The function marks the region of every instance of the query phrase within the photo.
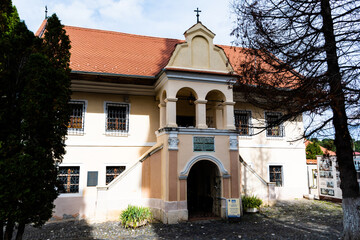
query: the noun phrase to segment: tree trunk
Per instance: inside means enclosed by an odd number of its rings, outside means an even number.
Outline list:
[[[353,160],[353,153],[351,145],[351,137],[348,128],[347,117],[345,103],[345,98],[342,85],[342,80],[338,61],[337,50],[330,4],[329,0],[321,0],[321,14],[323,18],[323,26],[322,30],[324,35],[327,64],[328,69],[327,74],[328,80],[330,87],[331,108],[333,113],[333,123],[335,130],[335,142],[337,159],[339,166],[341,185],[340,185],[343,197],[343,239],[360,239],[360,201],[359,186],[357,182],[356,172]]]
[[[5,235],[4,236],[4,240],[11,240],[12,238],[14,226],[14,222],[12,221],[8,221],[6,225]]]
[[[343,213],[344,217],[343,220],[343,224],[344,226],[342,239],[348,240],[353,239],[360,239],[360,227],[359,229],[360,223],[359,221],[360,217],[360,197],[356,197],[358,198],[343,198],[342,203]]]
[[[3,240],[4,235],[2,234],[4,234],[3,230],[4,226],[4,222],[2,221],[0,221],[0,240]]]
[[[20,223],[18,227],[17,235],[16,236],[16,240],[22,240],[22,237],[25,229],[25,225],[24,223]]]

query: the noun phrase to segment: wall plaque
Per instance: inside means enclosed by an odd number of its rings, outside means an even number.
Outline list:
[[[193,137],[193,146],[194,152],[198,152],[203,151],[211,152],[215,151],[214,144],[214,137]]]
[[[239,218],[240,216],[240,201],[239,199],[231,198],[232,199],[227,199],[227,205],[226,203],[227,211],[227,217],[230,218]]]

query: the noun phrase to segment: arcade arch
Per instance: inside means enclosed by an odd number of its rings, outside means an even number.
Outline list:
[[[206,123],[209,128],[223,129],[224,128],[223,121],[223,104],[226,100],[225,96],[221,91],[217,90],[213,90],[209,92],[208,92],[205,99],[207,101],[206,106]]]
[[[182,88],[178,91],[176,96],[177,100],[176,105],[176,122],[179,128],[180,127],[195,127],[196,125],[196,118],[195,103],[197,99],[197,95],[195,91],[192,89],[187,87],[183,87],[185,88]]]
[[[186,87],[182,87],[177,90],[172,88],[170,93],[166,88],[158,95],[160,112],[160,128],[169,127],[180,127],[204,129],[208,128],[217,129],[235,129],[233,121],[233,102],[227,102],[227,97],[221,90],[214,89],[207,92],[206,89],[202,89],[198,86],[197,88]]]

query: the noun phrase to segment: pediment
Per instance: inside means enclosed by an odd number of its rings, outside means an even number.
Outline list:
[[[166,68],[177,68],[182,69],[201,70],[221,72],[224,73],[228,73],[234,71],[223,49],[213,44],[213,40],[216,35],[212,32],[201,23],[197,23],[187,30],[184,34],[185,38],[185,42],[177,45],[172,55]]]

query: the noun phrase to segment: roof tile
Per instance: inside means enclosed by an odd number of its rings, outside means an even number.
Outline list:
[[[71,44],[71,53],[70,66],[73,71],[96,72],[116,74],[150,76],[154,76],[160,72],[167,64],[175,48],[176,44],[184,42],[180,40],[137,35],[108,31],[66,26],[65,29],[70,38]]]

